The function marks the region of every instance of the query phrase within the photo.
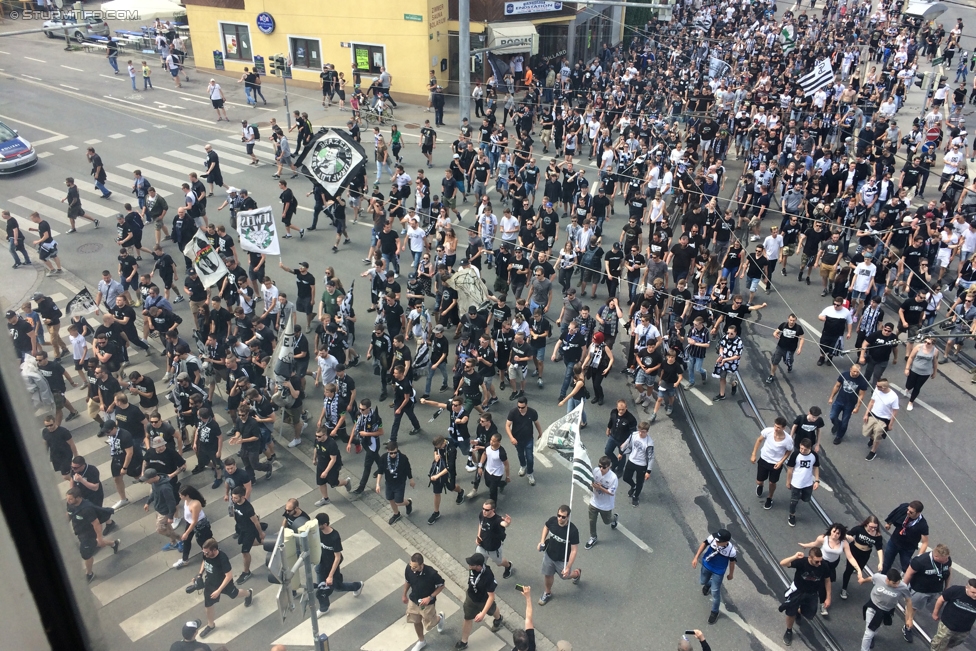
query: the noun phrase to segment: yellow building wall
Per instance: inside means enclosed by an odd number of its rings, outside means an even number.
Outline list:
[[[193,5],[186,5],[196,66],[210,70],[214,67],[212,51],[223,50],[220,22],[247,24],[249,31],[252,55],[262,55],[269,70],[272,55],[289,53],[289,37],[319,39],[321,59],[318,69],[293,67],[291,83],[306,87],[320,87],[321,63],[332,63],[347,79],[347,92],[352,90],[353,44],[385,46],[386,69],[393,77],[392,92],[397,100],[426,104],[429,69],[434,68],[440,78],[448,74],[440,72],[440,62],[448,56],[447,18],[447,0],[359,0],[355,2],[328,2],[315,9],[305,0],[247,0],[244,11]],[[275,30],[270,36],[259,32],[255,18],[262,12],[268,12],[275,19]],[[225,70],[229,76],[241,72],[252,62],[224,58]],[[364,89],[371,83],[373,74],[362,73],[362,85]],[[405,20],[405,14],[422,16],[422,21]],[[274,76],[265,80],[274,83]],[[443,10],[433,11],[442,4]]]

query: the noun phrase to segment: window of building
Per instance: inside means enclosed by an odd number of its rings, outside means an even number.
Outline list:
[[[224,56],[225,60],[238,60],[251,61],[253,60],[249,34],[249,27],[245,24],[221,23],[221,30],[223,45]]]
[[[321,68],[320,43],[319,39],[312,39],[296,37],[289,38],[293,67],[317,69]]]
[[[353,62],[357,70],[374,74],[379,74],[381,67],[385,67],[385,47],[377,45],[352,44]]]

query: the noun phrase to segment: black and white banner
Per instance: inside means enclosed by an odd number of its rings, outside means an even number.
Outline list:
[[[313,138],[309,145],[304,148],[296,163],[306,177],[323,187],[332,198],[338,196],[343,190],[365,166],[367,159],[365,151],[346,131],[322,128]]]
[[[198,230],[191,240],[184,248],[183,252],[185,256],[191,260],[204,287],[209,288],[222,279],[229,272],[219,254],[209,242],[202,230]]]
[[[805,96],[809,97],[819,90],[832,84],[834,80],[834,74],[829,59],[825,58],[818,61],[811,72],[799,78],[798,82],[802,88]]]
[[[242,248],[246,251],[274,255],[280,255],[280,245],[276,229],[275,217],[271,206],[237,213],[237,228]]]
[[[68,318],[76,314],[90,314],[95,312],[97,307],[93,297],[87,288],[83,288],[66,304],[65,313]]]

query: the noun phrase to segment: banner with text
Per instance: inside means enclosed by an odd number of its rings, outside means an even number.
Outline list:
[[[246,251],[274,255],[280,255],[280,246],[276,228],[275,217],[271,206],[250,211],[246,211],[237,213],[237,228],[242,248]]]

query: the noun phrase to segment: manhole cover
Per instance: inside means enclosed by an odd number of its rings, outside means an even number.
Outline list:
[[[411,129],[419,129],[421,125],[414,123],[406,123],[405,125],[404,123],[404,128]]]
[[[77,252],[85,254],[97,253],[103,249],[103,245],[99,243],[87,243],[78,247]]]

